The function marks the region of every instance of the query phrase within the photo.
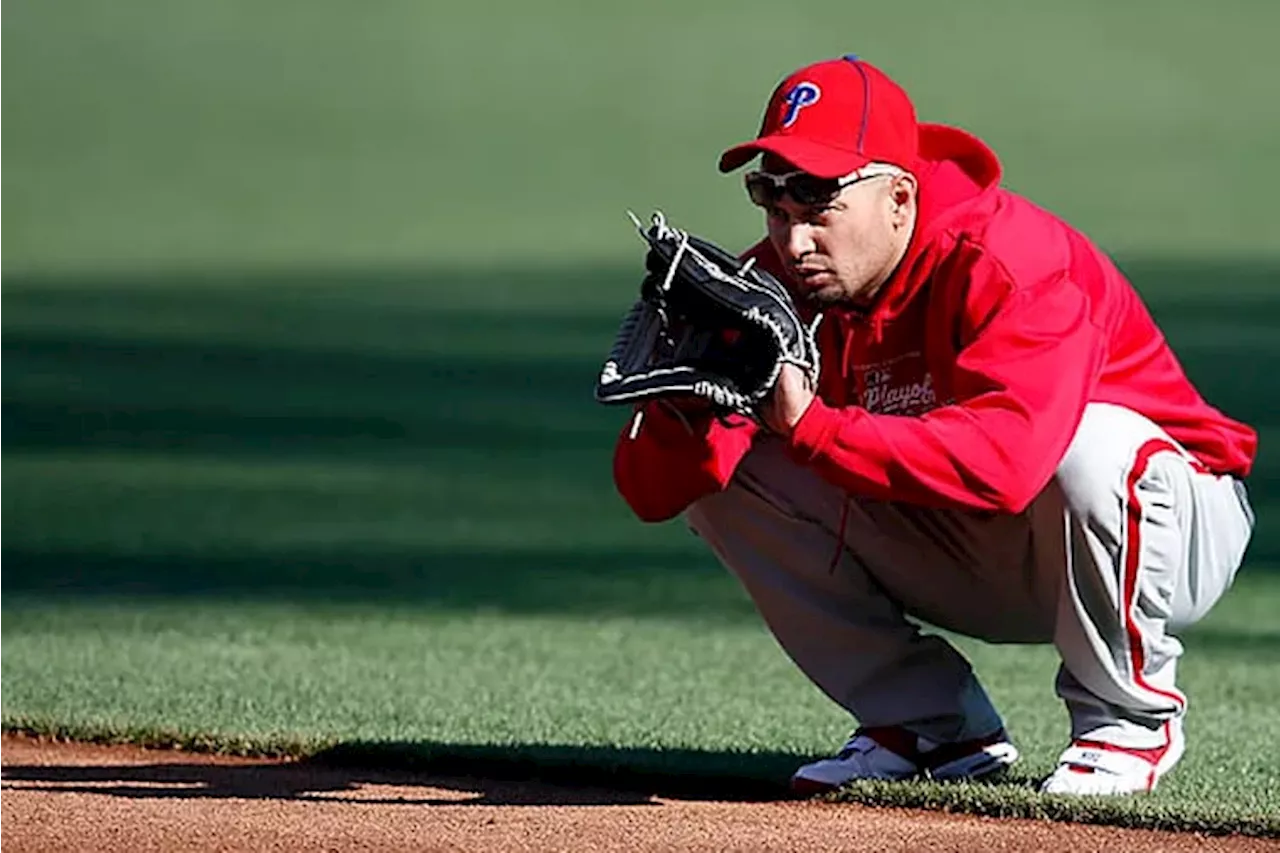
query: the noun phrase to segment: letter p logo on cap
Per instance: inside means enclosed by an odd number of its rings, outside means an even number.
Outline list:
[[[784,128],[791,126],[797,119],[801,110],[805,107],[817,103],[821,96],[821,89],[815,84],[806,81],[797,84],[787,93],[784,99],[787,108],[780,126]]]

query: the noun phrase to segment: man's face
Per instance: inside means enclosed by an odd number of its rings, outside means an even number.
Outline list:
[[[764,207],[770,241],[790,271],[792,288],[797,298],[819,306],[866,302],[890,276],[906,250],[914,223],[916,182],[909,173],[865,178],[845,187],[829,199],[803,205],[786,193]],[[794,165],[767,155],[762,170],[777,175],[795,171]]]

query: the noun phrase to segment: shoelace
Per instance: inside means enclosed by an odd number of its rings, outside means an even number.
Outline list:
[[[843,760],[850,758],[853,754],[860,754],[869,750],[857,746],[860,741],[865,740],[875,741],[859,731],[855,731],[848,739],[836,756],[838,759]]]

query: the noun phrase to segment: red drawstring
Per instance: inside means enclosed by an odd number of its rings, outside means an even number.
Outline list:
[[[841,387],[846,404],[853,402],[860,402],[861,396],[861,389],[857,387],[859,380],[852,368],[852,361],[854,346],[852,330],[841,327],[840,331],[843,338],[842,342],[843,348],[841,370]],[[848,397],[849,386],[851,382],[855,385],[854,392],[855,396],[852,401]]]
[[[852,327],[855,320],[847,315],[838,315],[835,327],[836,342],[840,349],[838,385],[840,404],[845,405],[860,403],[862,393],[860,378],[852,368],[854,353],[854,333]],[[846,547],[844,539],[847,527],[851,497],[848,492],[844,492],[841,512],[837,535],[837,544],[829,565],[828,573],[833,574]],[[854,396],[850,400],[850,390]]]
[[[873,316],[871,321],[872,329],[872,339],[875,344],[883,343],[885,319],[883,313],[878,313]]]

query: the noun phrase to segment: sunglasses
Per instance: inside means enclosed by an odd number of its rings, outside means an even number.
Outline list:
[[[807,206],[829,201],[846,187],[863,180],[888,175],[896,176],[905,173],[899,167],[888,164],[873,163],[840,178],[821,178],[802,171],[795,171],[780,175],[759,171],[753,171],[746,174],[744,181],[747,192],[752,202],[758,206],[769,207],[776,205],[785,194],[798,204]]]

